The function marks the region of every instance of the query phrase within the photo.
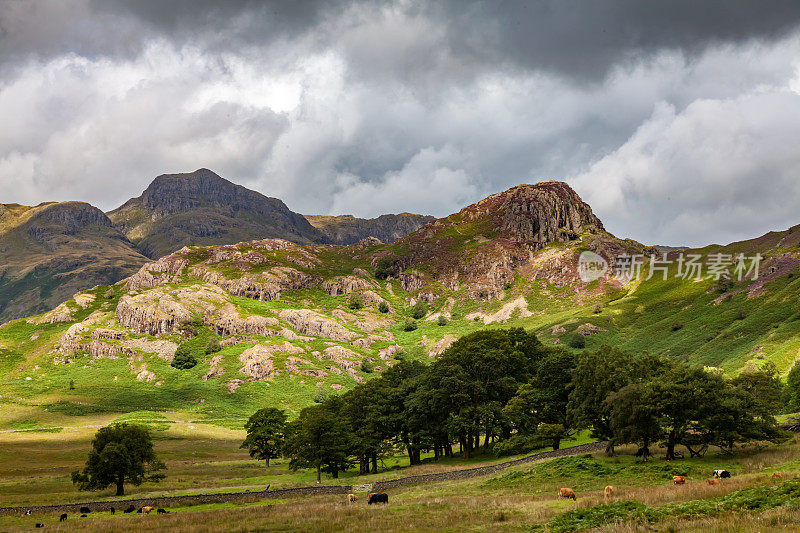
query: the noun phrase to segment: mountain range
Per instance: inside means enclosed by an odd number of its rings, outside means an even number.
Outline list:
[[[693,249],[654,248],[609,234],[590,207],[567,184],[551,181],[513,187],[430,223],[388,244],[371,235],[349,245],[301,244],[278,238],[256,238],[232,244],[191,244],[147,262],[125,279],[84,290],[48,312],[0,325],[0,388],[5,402],[27,406],[35,396],[39,407],[68,414],[143,409],[188,411],[201,418],[244,417],[263,405],[279,405],[295,411],[321,396],[347,388],[404,359],[431,361],[462,335],[482,328],[522,327],[535,332],[543,343],[571,350],[596,349],[605,344],[681,358],[731,374],[771,365],[784,375],[800,356],[800,226],[738,243]],[[154,233],[146,220],[160,221],[204,203],[191,194],[157,207],[144,195],[112,213],[118,223],[84,204],[74,228],[91,228],[102,242],[117,243],[128,251]],[[314,235],[305,224],[273,202],[274,228],[290,231],[296,240]],[[242,236],[250,221],[238,216],[244,208],[219,209]],[[586,256],[605,266],[586,279],[580,265]],[[173,367],[178,348],[197,362],[189,369]],[[238,189],[226,198],[235,205],[245,206],[254,196]],[[28,239],[47,234],[18,222],[13,231]],[[31,210],[19,207],[7,208],[17,221]],[[142,207],[153,210],[152,215],[121,217]],[[43,217],[53,206],[39,206],[36,213]],[[686,270],[700,258],[700,270]],[[52,216],[65,225],[65,215]]]
[[[0,203],[0,322],[31,315],[53,308],[78,291],[99,284],[112,284],[132,274],[149,259],[156,259],[188,245],[232,244],[253,239],[280,238],[301,244],[351,244],[371,235],[389,243],[415,230],[434,218],[411,214],[385,215],[375,219],[361,219],[350,216],[304,216],[292,211],[280,200],[268,197],[222,178],[206,168],[190,173],[160,175],[141,194],[106,214],[88,204],[77,202],[48,203],[33,207]]]

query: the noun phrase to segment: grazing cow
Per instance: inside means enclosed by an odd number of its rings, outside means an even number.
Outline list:
[[[85,514],[81,514],[80,516],[81,518],[85,518],[88,516]]]
[[[685,476],[673,476],[672,480],[674,485],[681,485],[685,484]]]
[[[574,491],[570,488],[559,488],[557,494],[559,499],[565,498],[567,499],[571,499],[576,502],[576,495]]]
[[[169,513],[169,512],[162,508],[158,508],[157,510],[157,514],[165,514]]]
[[[615,492],[615,488],[614,487],[609,485],[605,487],[604,492],[604,500],[608,501],[611,498],[613,498]]]
[[[730,478],[732,474],[728,471],[723,469],[713,470],[713,478],[717,479],[721,479]]]
[[[347,496],[349,504],[350,503],[355,503],[357,500],[358,499],[356,495],[354,494],[348,494]]]
[[[771,477],[774,479],[779,479],[783,478],[782,474],[776,472],[774,473],[773,473]]]
[[[35,528],[43,528],[46,526],[42,523],[36,523],[35,526]]]
[[[67,513],[62,513],[59,520],[61,522],[66,521],[68,517]]]
[[[719,479],[713,478],[709,478],[707,479],[706,480],[706,484],[710,486],[716,486],[720,485],[720,483]]]
[[[132,513],[134,510],[135,512],[135,507],[132,505],[131,505],[122,512],[127,513]]]
[[[29,509],[27,509],[24,513],[25,516],[30,516],[32,513],[33,512]]]
[[[384,503],[388,504],[388,494],[384,493],[372,493],[369,497],[368,504],[370,505],[374,503]]]
[[[115,509],[112,505],[110,508],[110,514],[113,515],[115,514]]]
[[[151,506],[146,506],[141,509],[141,511],[145,514],[150,514],[155,508]]]
[[[90,508],[85,506],[81,507],[80,506],[79,512],[83,514],[87,514],[91,512]]]

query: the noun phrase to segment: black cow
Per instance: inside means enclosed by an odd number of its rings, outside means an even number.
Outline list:
[[[91,512],[90,508],[85,506],[81,507],[80,506],[79,512],[83,514],[87,514]]]
[[[158,508],[157,510],[157,514],[166,514],[170,512],[162,508]]]
[[[127,513],[132,513],[134,510],[135,512],[135,506],[131,505],[122,512]]]
[[[713,477],[717,479],[721,479],[730,478],[732,474],[728,471],[723,469],[713,470]]]
[[[112,505],[110,508],[110,514],[113,515],[115,514],[115,509]]]
[[[30,516],[32,513],[33,512],[29,509],[27,509],[24,513],[25,516]]]
[[[36,523],[35,526],[35,528],[43,528],[46,526],[42,523]]]
[[[66,521],[68,517],[67,513],[62,513],[59,520],[61,522]]]
[[[369,497],[368,504],[370,505],[374,503],[388,503],[388,494],[384,493],[372,493]]]
[[[81,514],[80,516],[81,518],[85,518],[88,516],[85,514]]]

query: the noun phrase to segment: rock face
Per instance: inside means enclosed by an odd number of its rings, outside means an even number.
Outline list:
[[[128,239],[114,227],[108,217],[101,210],[82,202],[45,203],[35,207],[4,204],[0,218],[0,323],[16,318],[33,315],[52,309],[79,291],[103,284],[112,284],[135,272],[146,260]]]
[[[160,175],[152,182],[140,197],[132,199],[108,214],[113,223],[148,257],[157,258],[189,245],[231,244],[269,237],[277,237],[304,244],[326,242],[326,237],[302,216],[289,210],[281,200],[270,198],[224,179],[208,169],[200,169],[192,173]]]
[[[365,219],[357,218],[351,215],[332,216],[316,215],[305,215],[306,219],[326,236],[332,244],[347,245],[354,244],[368,237],[374,237],[385,243],[391,243],[417,230],[424,225],[434,220],[436,217],[407,213],[387,214],[371,219]]]
[[[288,322],[302,334],[314,336],[327,337],[335,341],[341,341],[346,342],[358,336],[358,334],[346,328],[335,320],[308,309],[283,309],[278,314],[279,318]]]
[[[126,294],[120,299],[116,309],[116,318],[120,325],[130,328],[140,333],[156,335],[169,331],[177,331],[180,325],[190,321],[197,315],[204,316],[209,306],[220,307],[227,303],[228,297],[221,289],[212,285],[198,284],[187,287],[182,287],[171,290],[156,288],[137,294]]]

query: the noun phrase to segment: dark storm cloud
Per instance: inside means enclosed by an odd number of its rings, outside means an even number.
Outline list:
[[[55,1],[0,0],[0,202],[83,199],[110,210],[141,191],[156,174],[208,167],[230,179],[282,199],[295,211],[368,216],[408,210],[444,216],[484,196],[520,183],[567,178],[615,233],[665,245],[730,240],[761,230],[800,222],[792,208],[800,198],[794,177],[800,174],[800,159],[795,148],[800,139],[800,2],[686,1],[553,2],[381,1],[258,2],[61,0]]]

